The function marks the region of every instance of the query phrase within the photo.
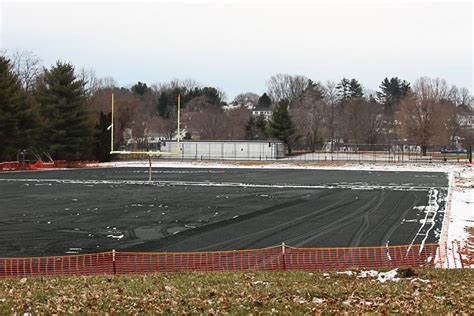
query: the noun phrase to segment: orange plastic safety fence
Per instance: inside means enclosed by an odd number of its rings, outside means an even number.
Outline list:
[[[342,271],[350,269],[390,269],[400,267],[408,267],[429,268],[433,267],[462,268],[472,266],[472,253],[461,243],[455,242],[441,246],[434,244],[403,246],[376,247],[326,248],[297,248],[282,246],[260,249],[232,251],[198,252],[164,252],[156,253],[110,252],[80,255],[47,257],[21,258],[0,258],[0,278],[44,277],[98,275],[105,274],[137,274],[163,272],[229,272],[252,271]]]

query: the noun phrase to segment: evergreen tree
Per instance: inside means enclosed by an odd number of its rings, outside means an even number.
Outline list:
[[[50,70],[46,70],[36,92],[36,98],[40,106],[40,112],[43,124],[42,128],[41,139],[43,149],[49,151],[55,159],[79,159],[86,156],[90,150],[92,131],[85,105],[86,94],[84,81],[78,79],[74,72],[74,68],[71,64],[58,62]]]
[[[257,131],[258,138],[256,139],[266,139],[268,138],[267,129],[267,121],[264,115],[263,114],[259,114],[256,119],[255,124]]]
[[[353,98],[362,98],[363,96],[363,88],[361,84],[355,79],[351,79],[350,84],[350,97]]]
[[[108,129],[111,124],[111,115],[110,111],[106,116],[101,110],[99,121],[96,127],[95,140],[96,138],[96,146],[95,155],[100,162],[110,161],[110,156],[111,158],[110,152],[111,150],[110,145],[111,131]]]
[[[32,104],[28,99],[21,86],[20,79],[12,72],[10,61],[4,57],[0,55],[0,160],[11,160],[16,159],[16,155],[19,150],[26,149],[33,145],[37,130],[37,117]]]
[[[288,100],[284,99],[277,104],[274,109],[270,120],[268,126],[268,134],[273,137],[282,141],[288,146],[288,151],[291,155],[291,143],[292,137],[295,133],[296,130],[290,115],[288,111],[288,107],[289,103]]]
[[[271,102],[272,104],[270,97],[265,93],[258,99],[257,106],[259,108],[271,108]]]
[[[377,97],[380,102],[384,105],[387,111],[392,112],[396,106],[398,106],[402,98],[404,98],[410,90],[410,85],[407,81],[399,79],[398,76],[390,79],[386,78],[383,80],[380,86],[381,91],[377,93]]]
[[[165,90],[161,92],[156,102],[156,108],[160,116],[166,119],[169,119],[174,117],[176,113],[177,105],[177,101],[178,95],[181,95],[181,109],[183,109],[186,104],[188,100],[185,93],[186,89],[182,88],[174,88],[172,89]]]
[[[140,96],[142,96],[146,94],[150,89],[147,85],[146,83],[143,83],[139,81],[138,83],[132,86],[131,91],[136,94]]]
[[[336,86],[337,91],[338,89],[338,94],[341,100],[347,100],[355,98],[362,98],[363,96],[363,88],[361,84],[355,79],[350,80],[346,78],[343,78],[340,83]]]
[[[245,126],[245,131],[246,139],[251,140],[257,139],[256,138],[257,131],[256,125],[255,118],[252,114],[247,122]]]
[[[253,140],[258,140],[267,139],[268,137],[266,130],[267,124],[265,117],[262,113],[261,115],[257,116],[258,117],[252,116],[250,117],[246,124],[245,129],[246,139]]]
[[[350,98],[350,80],[345,78],[343,78],[340,83],[336,86],[337,92],[338,90],[338,95],[340,99],[345,100]]]
[[[312,80],[308,80],[308,86],[303,93],[302,97],[304,98],[308,98],[314,101],[322,100],[324,97],[324,89],[321,85],[321,84],[317,82],[313,82]]]
[[[156,106],[159,116],[163,117],[164,118],[168,118],[169,114],[170,100],[170,96],[168,92],[162,91],[164,92],[161,92],[157,100]]]

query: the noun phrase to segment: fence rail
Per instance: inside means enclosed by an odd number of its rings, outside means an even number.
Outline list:
[[[283,245],[274,247],[250,250],[203,252],[168,252],[150,253],[118,252],[114,251],[90,254],[66,256],[20,258],[0,258],[0,278],[23,278],[67,276],[107,275],[125,275],[132,274],[180,272],[229,272],[270,271],[338,271],[350,269],[387,269],[403,267],[431,268],[435,267],[456,268],[472,267],[473,257],[468,248],[460,243],[453,243],[442,247],[437,244],[379,247],[323,248],[296,248]]]

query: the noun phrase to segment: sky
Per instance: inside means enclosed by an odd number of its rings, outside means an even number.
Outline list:
[[[473,2],[385,1],[334,1],[330,2],[286,1],[162,1],[61,1],[35,1],[31,2],[0,0],[0,50],[29,50],[39,56],[47,68],[59,60],[70,62],[77,67],[93,68],[99,77],[111,76],[122,86],[129,86],[139,81],[151,84],[170,80],[191,78],[205,85],[218,87],[227,93],[229,102],[240,92],[254,92],[260,94],[266,91],[266,82],[273,74],[282,73],[305,75],[314,81],[339,81],[344,77],[358,79],[367,89],[376,90],[384,78],[396,76],[411,82],[422,76],[445,78],[450,83],[474,91],[473,64]]]

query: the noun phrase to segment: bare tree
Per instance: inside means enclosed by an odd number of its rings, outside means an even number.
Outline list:
[[[257,105],[259,97],[259,95],[255,93],[249,92],[245,93],[241,93],[236,96],[232,102],[234,105],[246,107],[246,108],[251,109]]]
[[[361,134],[362,138],[358,141],[368,144],[375,144],[379,142],[383,133],[384,120],[383,119],[383,107],[379,104],[375,102],[368,100],[364,100],[360,105],[359,111],[362,113],[362,118],[359,122],[359,127],[360,125],[362,132]]]
[[[97,77],[94,69],[82,67],[79,71],[79,79],[83,80],[85,83],[85,87],[88,94],[90,96],[96,92],[101,86],[100,81]]]
[[[197,131],[202,139],[214,140],[221,139],[225,138],[225,113],[219,108],[213,105],[208,105],[206,106],[202,106],[199,111],[194,111],[186,115],[186,126],[187,126]]]
[[[173,78],[170,82],[158,83],[151,84],[150,88],[155,92],[159,93],[165,90],[171,90],[177,88],[183,88],[187,91],[189,91],[195,88],[201,88],[202,86],[200,83],[193,79],[187,78],[189,79],[180,80],[182,79]]]
[[[313,152],[315,151],[318,144],[323,142],[324,136],[324,126],[323,124],[326,104],[322,100],[314,101],[307,99],[301,102],[298,106],[290,110],[292,116],[296,126],[296,132],[300,141],[304,143],[305,147],[309,148]]]
[[[469,90],[468,89],[463,87],[459,91],[459,105],[464,105],[472,108],[473,107],[474,99]]]
[[[225,112],[225,124],[224,129],[225,135],[225,139],[240,140],[245,139],[246,131],[245,127],[247,122],[252,114],[250,110],[244,107],[240,107],[238,108],[229,110]]]
[[[42,63],[41,59],[31,51],[18,51],[13,52],[11,57],[12,61],[12,67],[13,71],[19,78],[21,83],[25,90],[25,91],[30,92],[34,85],[38,77],[42,74],[43,70]]]
[[[99,117],[100,112],[106,113],[110,113],[111,109],[111,93],[114,92],[114,102],[115,106],[114,117],[114,139],[118,142],[124,142],[124,133],[127,128],[132,134],[132,136],[140,134],[138,124],[144,121],[148,118],[144,109],[144,102],[137,96],[125,89],[100,89],[88,98],[87,105],[92,121],[97,121]]]
[[[398,117],[400,123],[399,130],[400,136],[410,141],[413,141],[422,148],[422,154],[426,156],[427,146],[435,144],[447,144],[449,140],[448,123],[449,106],[441,101],[437,100],[438,95],[427,90],[425,84],[415,86],[414,91],[402,100]]]
[[[328,108],[328,111],[325,111],[326,115],[325,121],[328,127],[331,144],[331,153],[334,149],[335,127],[336,126],[335,115],[336,114],[335,109],[338,103],[339,99],[338,94],[337,83],[331,81],[327,81],[324,89],[325,93],[324,99],[326,104]]]
[[[186,109],[191,112],[200,112],[212,107],[213,105],[210,100],[207,96],[199,96],[190,100],[186,105]]]
[[[382,106],[377,103],[362,99],[354,99],[346,102],[343,114],[343,120],[345,128],[345,134],[346,138],[353,142],[361,144],[375,144],[379,140],[383,124],[383,119],[382,114],[383,110]]]
[[[417,98],[421,100],[428,100],[428,99],[439,102],[444,100],[445,101],[450,99],[450,88],[446,81],[446,80],[438,78],[420,77],[415,83],[413,89],[415,93]]]
[[[108,76],[98,79],[98,88],[103,89],[112,89],[118,87],[118,85],[114,78],[110,76]]]
[[[268,94],[273,102],[277,102],[281,100],[286,99],[291,102],[294,101],[301,96],[311,83],[311,81],[306,77],[299,75],[292,76],[287,74],[281,74],[281,73],[271,77],[267,82]]]

